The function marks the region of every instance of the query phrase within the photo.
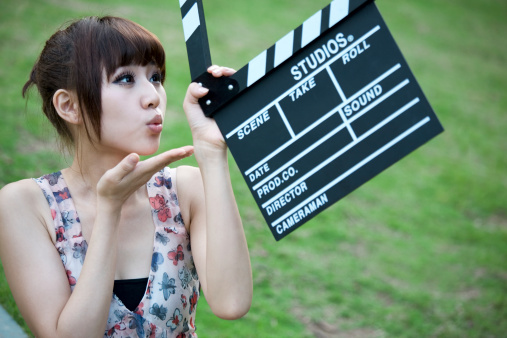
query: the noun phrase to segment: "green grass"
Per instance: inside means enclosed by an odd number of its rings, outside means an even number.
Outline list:
[[[199,305],[197,324],[199,337],[304,337],[319,336],[406,337],[503,337],[507,331],[507,119],[507,45],[503,37],[507,31],[507,2],[499,0],[428,0],[394,1],[378,0],[377,4],[414,73],[446,131],[345,198],[281,241],[274,241],[239,172],[231,159],[232,177],[250,248],[255,286],[252,310],[243,318],[232,323],[213,317],[203,297]],[[168,122],[163,141],[163,149],[190,143],[191,138],[180,106],[190,77],[177,1],[89,0],[52,1],[5,0],[0,11],[0,187],[9,182],[50,172],[67,165],[55,149],[52,131],[42,119],[35,94],[26,106],[20,95],[20,90],[45,39],[66,20],[87,15],[113,14],[127,17],[144,25],[160,37],[168,54]],[[239,68],[327,3],[322,0],[244,1],[204,0],[213,62]],[[3,276],[0,270],[0,302],[26,330]],[[190,158],[182,163],[195,164]]]

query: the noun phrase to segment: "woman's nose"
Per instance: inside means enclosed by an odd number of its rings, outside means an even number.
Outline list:
[[[143,81],[141,103],[143,108],[147,109],[148,108],[155,108],[159,106],[160,102],[160,96],[154,84],[147,80]]]

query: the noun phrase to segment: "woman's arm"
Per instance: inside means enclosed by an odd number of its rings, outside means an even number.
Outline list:
[[[182,199],[188,201],[188,218],[190,222],[191,240],[193,256],[205,296],[213,312],[218,316],[225,319],[236,319],[246,314],[250,308],[252,297],[252,274],[248,249],[241,220],[232,190],[227,159],[227,148],[222,136],[214,120],[205,117],[197,101],[201,97],[208,91],[194,83],[189,86],[184,104],[185,111],[192,131],[196,159],[200,169],[182,168],[178,171],[178,190],[183,193]],[[234,70],[214,66],[209,71],[215,76],[232,75]]]
[[[11,290],[22,315],[33,333],[38,337],[103,337],[110,305],[116,267],[116,253],[118,227],[122,205],[127,198],[156,172],[169,163],[192,154],[192,148],[183,148],[169,151],[140,163],[138,155],[130,155],[104,175],[97,186],[97,208],[92,233],[82,271],[73,292],[71,294],[67,276],[59,255],[47,230],[53,229],[52,219],[48,205],[39,187],[32,180],[25,180],[8,185],[0,191],[0,256]]]

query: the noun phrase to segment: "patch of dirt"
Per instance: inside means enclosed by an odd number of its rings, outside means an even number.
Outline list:
[[[2,163],[4,165],[8,165],[12,164],[13,161],[11,157],[4,153],[0,153],[0,163]]]
[[[261,220],[260,222],[258,215],[259,211],[253,208],[247,207],[249,208],[244,209],[242,216],[243,216],[244,223],[253,228],[257,230],[263,230],[265,226]]]
[[[482,294],[481,290],[476,288],[471,288],[473,289],[469,289],[459,292],[458,295],[461,300],[466,301],[474,300],[480,298]]]
[[[340,243],[339,248],[358,258],[365,258],[369,256],[368,248],[367,248],[366,244],[359,242],[358,243],[354,243],[344,242],[345,243]]]
[[[376,338],[385,337],[385,334],[380,330],[371,329],[367,328],[360,328],[348,330],[341,330],[336,326],[328,323],[322,322],[313,322],[306,326],[316,338]]]
[[[334,325],[325,321],[315,321],[304,315],[304,311],[302,307],[297,306],[293,308],[292,312],[300,322],[304,324],[308,331],[317,338],[381,338],[386,336],[382,330],[367,328],[344,329],[340,328],[340,325],[344,325],[347,321],[344,319],[338,319]]]
[[[481,217],[467,213],[466,214],[473,222],[475,228],[487,231],[496,231],[500,230],[503,231],[507,230],[507,210],[501,209],[485,217]]]
[[[487,223],[506,229],[507,229],[507,211],[503,210],[493,214],[488,218]]]

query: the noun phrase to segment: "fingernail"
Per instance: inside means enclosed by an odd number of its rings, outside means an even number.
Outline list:
[[[137,164],[138,159],[136,155],[132,154],[128,156],[128,161],[132,164]]]

